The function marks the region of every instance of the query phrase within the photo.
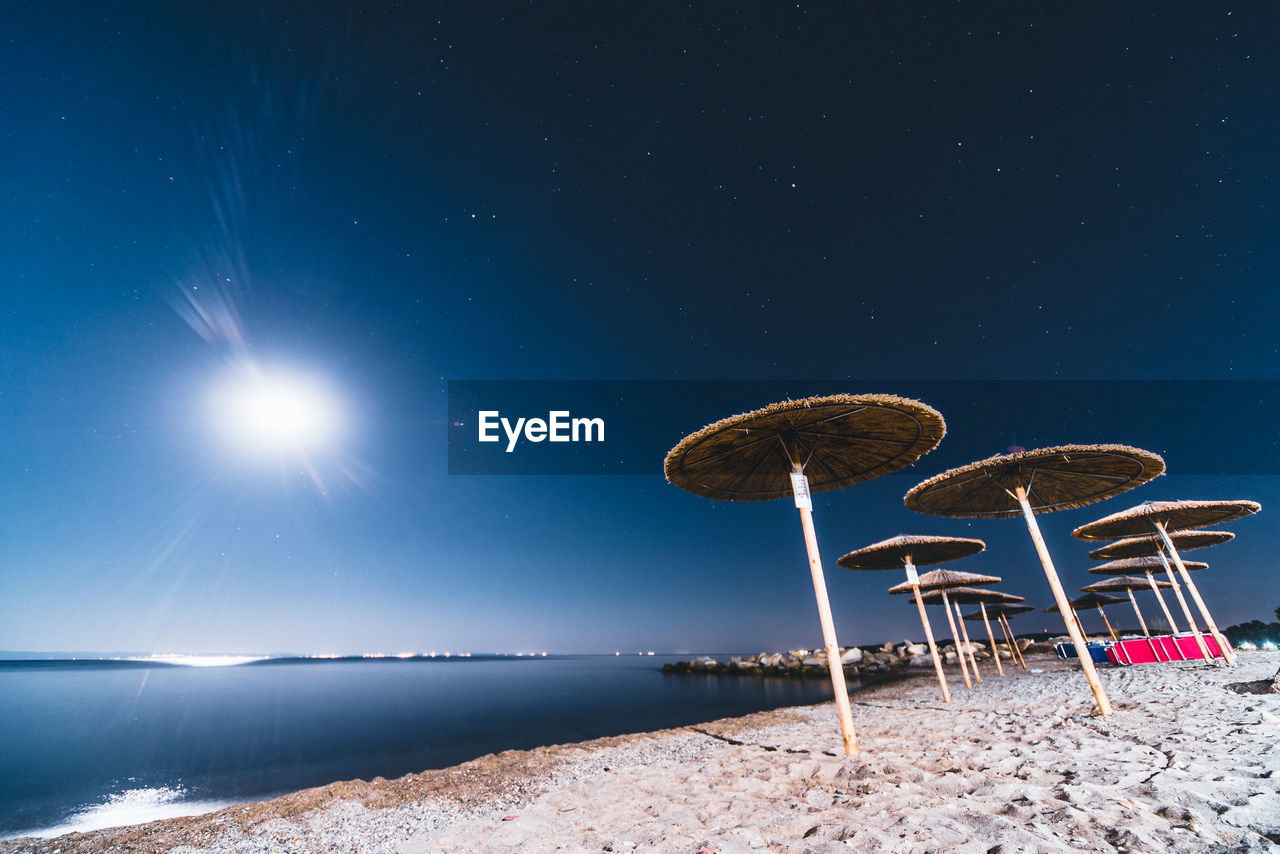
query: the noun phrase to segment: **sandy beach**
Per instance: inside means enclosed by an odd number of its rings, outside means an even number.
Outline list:
[[[721,852],[767,851],[1012,852],[1129,851],[1215,852],[1280,851],[1280,694],[1264,692],[1276,681],[1280,652],[1246,652],[1237,668],[1191,663],[1104,670],[1102,676],[1117,713],[1096,718],[1085,679],[1068,664],[1043,654],[1028,658],[1029,671],[1010,666],[1000,678],[986,665],[984,682],[971,691],[953,683],[953,703],[943,705],[930,672],[862,691],[852,697],[861,755],[844,758],[833,704],[777,710],[690,727],[487,756],[454,767],[388,780],[343,782],[201,816],[42,840],[0,842],[2,852],[352,852],[412,854],[488,851],[590,851]]]

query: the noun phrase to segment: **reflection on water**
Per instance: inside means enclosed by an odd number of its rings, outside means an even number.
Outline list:
[[[253,662],[266,660],[266,656],[230,656],[163,654],[151,655],[153,656],[131,658],[127,660],[149,663],[169,664],[173,665],[199,667],[216,667],[231,666]]]

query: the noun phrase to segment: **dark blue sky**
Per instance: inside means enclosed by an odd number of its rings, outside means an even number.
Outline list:
[[[186,651],[672,650],[813,647],[819,638],[797,517],[789,502],[743,505],[706,502],[664,483],[659,455],[649,476],[470,477],[447,474],[447,381],[465,379],[843,380],[849,392],[897,392],[895,380],[1277,379],[1279,73],[1273,3],[1228,5],[1075,3],[1064,9],[965,3],[729,7],[724,4],[36,4],[7,9],[0,47],[0,256],[5,259],[0,319],[0,648]],[[842,642],[918,635],[910,609],[881,592],[900,578],[838,570],[839,554],[899,532],[981,536],[991,549],[959,567],[1007,576],[1006,589],[1047,605],[1048,591],[1020,523],[938,520],[905,511],[901,494],[940,468],[927,456],[908,474],[817,497],[815,513]],[[1069,589],[1093,580],[1070,528],[1143,499],[1248,497],[1264,502],[1264,514],[1233,526],[1240,539],[1211,552],[1202,587],[1221,624],[1270,615],[1280,595],[1269,552],[1277,473],[1216,475],[1197,459],[1168,458],[1170,476],[1104,505],[1040,518]],[[348,426],[338,443],[307,457],[244,458],[223,444],[206,405],[211,390],[245,362],[319,376],[342,402]],[[1018,412],[997,407],[963,439],[987,449],[1137,438],[1020,427]],[[1248,441],[1229,412],[1202,443]],[[665,447],[708,420],[694,411]]]

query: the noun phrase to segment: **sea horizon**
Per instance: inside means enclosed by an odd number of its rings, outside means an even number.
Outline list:
[[[744,679],[663,675],[660,666],[695,654],[647,654],[494,654],[235,657],[189,656],[182,660],[113,654],[52,659],[53,652],[6,659],[15,651],[0,651],[0,700],[10,711],[0,742],[11,771],[0,784],[0,837],[49,836],[198,813],[347,779],[389,778],[452,765],[491,753],[683,726],[779,707],[811,704],[831,698],[830,684],[816,679]]]

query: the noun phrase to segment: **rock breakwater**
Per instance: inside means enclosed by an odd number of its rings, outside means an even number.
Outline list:
[[[752,676],[825,677],[829,674],[828,658],[825,650],[792,649],[785,652],[761,653],[747,657],[732,656],[723,661],[710,656],[700,656],[686,661],[664,664],[661,671],[668,674],[722,674]],[[899,643],[886,643],[879,647],[841,647],[841,661],[846,677],[878,676],[915,667],[932,666],[927,645],[907,640]],[[985,643],[959,644],[967,652],[971,650],[978,661],[991,660],[991,652]],[[945,664],[955,664],[958,659],[957,645],[950,643],[939,644],[939,651]],[[1024,651],[1050,646],[1019,638],[1019,646]],[[1010,653],[1000,644],[997,653],[1003,661],[1010,661]]]

